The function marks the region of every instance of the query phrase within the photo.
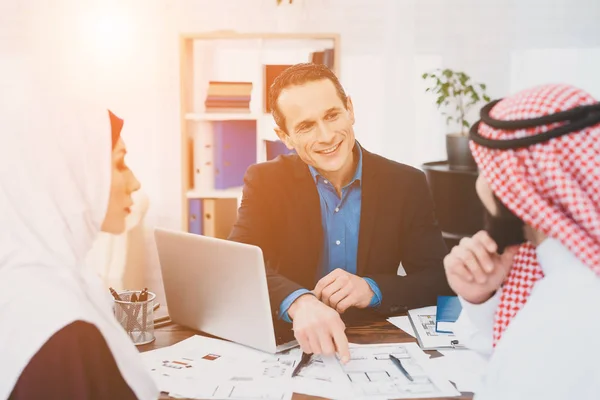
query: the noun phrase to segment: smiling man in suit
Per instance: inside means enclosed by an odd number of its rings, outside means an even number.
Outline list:
[[[237,221],[228,239],[260,246],[264,253],[271,304],[275,318],[293,323],[295,337],[305,352],[320,354],[339,353],[344,362],[349,357],[345,326],[340,315],[351,308],[370,309],[383,314],[394,314],[413,308],[435,304],[437,295],[451,293],[444,276],[443,259],[447,251],[434,215],[434,208],[424,173],[414,168],[387,159],[367,151],[355,139],[353,105],[336,76],[325,66],[311,63],[292,66],[280,74],[270,89],[277,136],[297,154],[281,156],[271,161],[251,166],[246,172],[243,197]],[[397,272],[401,262],[407,274],[400,277]]]

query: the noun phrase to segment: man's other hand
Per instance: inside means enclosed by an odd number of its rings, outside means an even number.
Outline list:
[[[374,295],[373,291],[365,279],[338,268],[319,280],[313,291],[316,297],[326,305],[334,309],[340,313],[344,313],[350,307],[364,308],[368,307]]]

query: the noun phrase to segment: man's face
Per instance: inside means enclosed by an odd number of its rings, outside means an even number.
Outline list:
[[[304,162],[322,172],[329,173],[343,172],[347,168],[352,168],[352,152],[355,142],[355,138],[353,129],[354,119],[353,107],[349,97],[347,105],[340,99],[333,83],[328,78],[299,85],[291,86],[282,91],[278,100],[279,108],[285,119],[288,134],[282,130],[276,129],[277,134],[289,149],[294,149]]]
[[[476,182],[476,190],[481,201],[485,209],[484,222],[484,228],[495,242],[498,246],[498,253],[502,253],[506,247],[524,243],[526,240],[524,227],[524,223],[499,201],[494,196],[494,194],[487,180],[480,174]]]
[[[485,208],[491,215],[496,216],[498,211],[494,199],[492,190],[489,184],[483,175],[479,175],[476,181],[476,191],[482,203]]]

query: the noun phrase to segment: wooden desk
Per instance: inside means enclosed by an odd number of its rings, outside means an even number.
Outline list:
[[[364,320],[352,324],[346,323],[347,328],[346,332],[350,342],[361,344],[368,344],[410,342],[417,342],[414,338],[388,322],[382,318],[370,320]],[[171,325],[160,328],[155,331],[156,340],[150,344],[137,347],[142,352],[156,349],[172,345],[197,334],[204,334],[176,325]],[[319,399],[319,398],[295,393],[292,400],[298,400]],[[472,393],[464,393],[459,397],[437,398],[438,399],[472,399]],[[433,355],[431,357],[439,356],[439,352],[426,352]],[[160,398],[163,399],[171,399],[167,395],[163,393]]]

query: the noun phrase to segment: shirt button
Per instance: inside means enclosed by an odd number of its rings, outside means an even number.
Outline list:
[[[336,213],[339,212],[339,207],[336,207],[335,210]]]
[[[328,180],[324,180],[324,183],[327,184],[329,183]]]
[[[342,243],[338,240],[334,243],[336,243],[336,245],[340,245]]]

